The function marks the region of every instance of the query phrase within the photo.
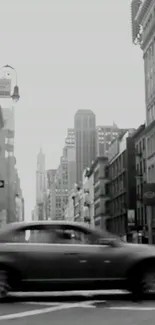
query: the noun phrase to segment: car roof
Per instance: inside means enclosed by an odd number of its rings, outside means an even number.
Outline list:
[[[43,220],[45,221],[31,221],[25,222],[27,221],[21,222],[16,222],[7,224],[0,229],[0,232],[5,232],[18,229],[29,226],[42,226],[40,225],[45,226],[43,225],[55,226],[60,225],[58,226],[65,225],[72,226],[76,227],[76,226],[84,229],[91,230],[90,227],[86,226],[85,224],[81,222],[82,223],[73,222],[61,221],[57,220],[47,221]]]

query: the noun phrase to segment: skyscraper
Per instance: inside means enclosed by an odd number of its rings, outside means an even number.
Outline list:
[[[60,163],[58,168],[56,172],[55,179],[55,217],[56,219],[60,219],[64,218],[64,213],[65,207],[68,202],[68,200],[69,194],[73,187],[76,181],[76,167],[75,146],[75,142],[74,129],[68,129],[67,132],[67,136],[65,139],[65,145],[63,149],[62,155],[60,159]],[[54,192],[53,195],[54,197]]]
[[[38,213],[38,218],[39,220],[43,219],[43,221],[46,217],[46,209],[45,205],[46,203],[47,185],[46,177],[45,162],[45,156],[41,148],[40,151],[37,157],[37,162],[36,181],[36,202]]]
[[[47,219],[50,220],[55,219],[55,209],[56,196],[55,185],[55,181],[56,169],[49,169],[51,170],[47,170],[47,186],[48,190],[47,207]]]
[[[77,184],[81,185],[82,181],[82,177],[84,169],[90,166],[93,160],[95,160],[96,156],[96,118],[94,113],[90,110],[83,110],[83,109],[77,111],[74,118],[75,139],[76,151],[76,180]]]

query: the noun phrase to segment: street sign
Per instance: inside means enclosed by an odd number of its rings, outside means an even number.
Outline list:
[[[4,180],[0,180],[0,188],[4,188],[5,184]]]

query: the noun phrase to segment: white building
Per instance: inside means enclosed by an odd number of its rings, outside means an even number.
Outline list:
[[[36,181],[36,203],[38,210],[38,218],[39,220],[46,219],[46,210],[47,192],[47,176],[45,166],[45,156],[41,148],[40,151],[37,157],[37,162]]]
[[[109,148],[114,139],[118,138],[120,135],[126,131],[128,130],[124,129],[120,129],[114,122],[113,125],[108,125],[110,126],[104,125],[97,126],[96,130],[97,144],[97,157],[99,157],[103,156],[107,157]]]

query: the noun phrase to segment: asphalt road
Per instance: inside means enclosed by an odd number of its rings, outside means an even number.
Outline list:
[[[137,325],[142,324],[155,325],[155,297],[146,297],[146,300],[142,302],[132,302],[130,295],[117,292],[110,293],[110,292],[98,293],[93,295],[88,293],[79,295],[76,293],[61,295],[56,294],[48,295],[24,295],[19,295],[12,297],[7,301],[0,305],[0,324],[3,325],[69,325],[80,325],[84,323],[86,325],[118,325]]]

